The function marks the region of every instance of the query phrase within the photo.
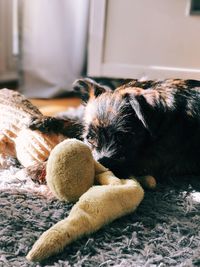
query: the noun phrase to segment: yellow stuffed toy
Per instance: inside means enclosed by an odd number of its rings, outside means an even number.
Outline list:
[[[27,259],[31,261],[41,261],[49,257],[62,251],[64,247],[80,237],[96,231],[106,224],[122,216],[134,211],[143,199],[144,193],[143,189],[139,183],[134,179],[128,179],[124,180],[116,178],[113,173],[94,160],[89,147],[82,142],[75,139],[68,139],[57,145],[51,152],[47,164],[46,173],[47,184],[53,193],[58,199],[72,202],[76,202],[67,218],[59,222],[42,234],[28,254]],[[151,188],[155,187],[155,179],[150,176],[143,179],[144,184]]]

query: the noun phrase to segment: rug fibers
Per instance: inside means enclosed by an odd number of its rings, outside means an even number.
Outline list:
[[[49,259],[42,263],[31,263],[26,260],[25,256],[39,236],[47,229],[58,221],[66,217],[69,212],[72,205],[56,200],[51,194],[45,185],[37,185],[24,175],[23,170],[13,167],[0,171],[0,266],[23,267],[35,267],[46,266],[51,267],[72,266],[77,267],[82,266],[89,267],[122,266],[149,267],[157,266],[161,267],[168,266],[200,266],[200,188],[197,181],[192,184],[190,178],[177,183],[175,178],[164,184],[160,184],[155,191],[145,191],[145,198],[137,210],[132,214],[119,219],[101,229],[97,232],[87,237],[78,240],[69,246],[60,254]]]

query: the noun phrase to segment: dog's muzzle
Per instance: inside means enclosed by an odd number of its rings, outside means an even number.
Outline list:
[[[125,158],[113,159],[114,158],[103,157],[98,160],[101,164],[113,172],[117,177],[122,178],[128,178],[130,176],[131,172],[130,173],[130,168],[126,162]]]

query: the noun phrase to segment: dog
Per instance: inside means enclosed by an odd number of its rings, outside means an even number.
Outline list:
[[[90,79],[79,79],[74,84],[75,91],[79,92],[85,104],[83,119],[83,125],[84,129],[83,136],[84,141],[91,147],[95,159],[115,173],[118,177],[125,178],[134,175],[138,177],[148,175],[152,175],[158,179],[162,179],[171,176],[182,176],[191,175],[200,176],[200,81],[194,80],[168,79],[161,81],[143,81],[133,80],[113,90],[101,85]]]

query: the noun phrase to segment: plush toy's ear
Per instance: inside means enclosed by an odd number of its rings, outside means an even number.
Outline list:
[[[109,87],[105,86],[99,84],[93,80],[89,78],[82,78],[84,79],[79,79],[74,82],[73,85],[73,89],[80,97],[85,103],[91,98],[97,97],[99,95],[107,91],[110,91],[111,89]]]

